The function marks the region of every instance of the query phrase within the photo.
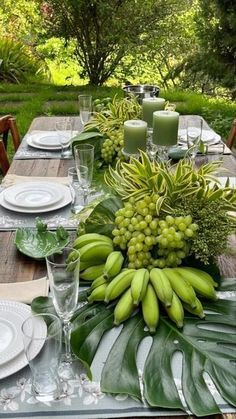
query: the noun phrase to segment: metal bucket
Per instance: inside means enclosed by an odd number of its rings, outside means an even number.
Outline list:
[[[154,97],[158,97],[159,95],[160,89],[158,86],[152,85],[127,85],[123,87],[124,93],[125,91],[126,96],[133,95],[135,95],[140,103],[142,103],[143,98]]]

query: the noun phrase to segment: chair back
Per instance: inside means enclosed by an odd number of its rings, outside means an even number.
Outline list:
[[[231,150],[236,140],[236,119],[234,119],[230,132],[228,138],[226,142],[226,144]]]
[[[1,172],[2,172],[4,176],[8,170],[10,165],[9,162],[5,147],[3,142],[4,141],[0,139],[0,166]]]
[[[5,115],[7,116],[0,117],[0,138],[2,137],[6,150],[7,148],[7,141],[9,132],[11,134],[15,151],[17,150],[20,144],[20,137],[18,129],[16,123],[16,119],[10,115]]]

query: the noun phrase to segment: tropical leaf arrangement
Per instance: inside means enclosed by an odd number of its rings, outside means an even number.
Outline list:
[[[236,230],[236,220],[230,213],[236,211],[236,191],[230,187],[229,180],[222,186],[214,174],[220,166],[217,162],[206,164],[196,170],[189,161],[181,161],[174,165],[152,162],[143,151],[138,159],[133,158],[128,162],[118,162],[115,168],[110,167],[104,180],[116,193],[93,209],[84,226],[83,233],[79,233],[73,247],[80,252],[81,279],[87,282],[89,286],[86,292],[87,304],[75,316],[71,342],[74,353],[85,363],[88,371],[103,336],[115,326],[123,326],[110,351],[102,372],[102,390],[109,393],[124,393],[145,401],[149,406],[188,410],[198,416],[221,412],[210,392],[204,374],[208,374],[224,399],[234,406],[236,402],[234,391],[235,370],[233,366],[235,361],[235,335],[232,329],[235,319],[235,302],[217,299],[216,288],[219,284],[219,272],[216,265],[216,258],[226,249],[228,236]],[[140,388],[137,363],[137,350],[145,336],[151,336],[152,343],[145,362],[143,373],[143,394]],[[181,383],[186,405],[181,400],[176,386],[172,369],[172,358],[177,350],[183,355]],[[73,250],[67,262],[73,260]]]
[[[102,163],[107,164],[111,163],[123,158],[122,151],[121,151],[124,145],[124,134],[123,125],[126,120],[135,119],[139,119],[141,116],[141,107],[138,103],[135,97],[119,99],[116,95],[111,102],[110,98],[104,98],[105,104],[95,104],[95,111],[90,121],[86,124],[84,132],[79,135],[75,138],[75,142],[84,141],[84,135],[87,139],[97,140],[97,146],[99,153],[97,156],[101,161]]]

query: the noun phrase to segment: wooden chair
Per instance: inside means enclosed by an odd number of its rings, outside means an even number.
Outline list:
[[[10,165],[9,162],[5,147],[3,142],[4,141],[0,139],[0,169],[4,176],[8,170]]]
[[[236,119],[234,119],[230,132],[228,138],[226,142],[226,144],[231,150],[236,140]]]
[[[0,117],[0,165],[2,173],[5,174],[10,166],[7,154],[7,148],[8,136],[10,132],[12,139],[15,152],[18,148],[20,144],[20,137],[18,129],[17,130],[16,119],[11,115],[5,115],[7,116]]]

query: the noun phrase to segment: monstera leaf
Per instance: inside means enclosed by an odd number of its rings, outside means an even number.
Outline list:
[[[235,384],[236,375],[235,362],[235,350],[236,338],[234,327],[236,315],[236,302],[222,299],[215,302],[204,301],[204,308],[207,314],[205,320],[201,320],[195,316],[186,314],[184,328],[180,330],[162,313],[157,331],[152,337],[152,343],[144,364],[143,373],[143,381],[144,389],[143,396],[141,393],[137,364],[137,351],[144,337],[151,335],[146,331],[144,322],[139,312],[124,323],[121,331],[112,345],[103,367],[101,378],[101,391],[113,394],[123,393],[142,400],[142,396],[151,407],[187,410],[186,406],[182,404],[175,382],[172,364],[173,357],[176,352],[180,352],[183,358],[180,384],[187,407],[194,414],[198,416],[210,415],[220,413],[220,409],[212,395],[205,380],[204,373],[208,374],[221,395],[229,404],[236,405]],[[73,329],[71,337],[71,344],[73,351],[86,367],[88,376],[91,377],[90,367],[102,340],[107,332],[113,328],[113,304],[107,305],[100,303],[95,304],[87,304],[73,316]],[[32,304],[35,311],[52,308],[47,299],[36,299]],[[228,279],[222,283],[220,291],[232,291],[235,287],[235,280]]]

